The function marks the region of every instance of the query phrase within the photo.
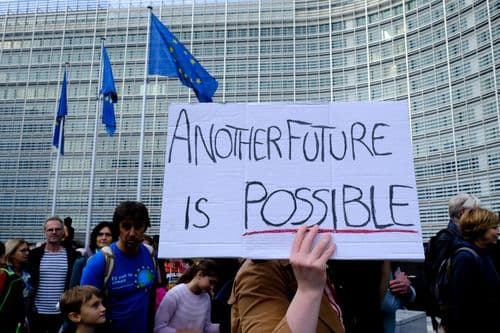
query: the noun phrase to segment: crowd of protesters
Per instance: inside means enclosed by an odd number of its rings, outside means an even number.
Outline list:
[[[118,204],[112,216],[112,221],[101,221],[91,232],[89,248],[82,250],[74,235],[71,218],[50,217],[43,223],[44,241],[39,247],[30,247],[24,239],[11,239],[0,243],[0,327],[2,332],[24,333],[99,332],[124,333],[226,333],[281,332],[312,333],[317,332],[346,333],[395,333],[395,312],[418,302],[424,311],[431,297],[425,277],[420,284],[408,271],[407,263],[383,261],[329,261],[336,248],[331,235],[318,236],[318,226],[298,228],[288,260],[188,259],[165,259],[157,257],[158,237],[145,235],[151,224],[146,206],[139,202],[129,201]],[[449,304],[432,313],[436,329],[449,333],[474,332],[500,332],[500,320],[495,314],[500,305],[500,259],[497,241],[500,234],[498,215],[480,207],[479,199],[469,194],[460,193],[449,200],[450,221],[447,228],[436,235],[433,243],[449,246]]]

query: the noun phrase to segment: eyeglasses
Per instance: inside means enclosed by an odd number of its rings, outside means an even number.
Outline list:
[[[50,232],[48,233],[55,232],[60,232],[63,230],[60,228],[49,228],[51,229],[46,229],[45,232]]]
[[[96,235],[101,237],[103,236],[110,237],[112,237],[112,234],[110,233],[100,232]]]

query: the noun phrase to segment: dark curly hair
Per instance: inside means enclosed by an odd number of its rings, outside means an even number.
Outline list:
[[[149,228],[151,225],[148,211],[146,207],[143,203],[135,201],[126,201],[119,204],[115,209],[113,216],[113,222],[112,222],[114,230],[112,232],[117,235],[119,234],[119,228],[120,222],[125,220],[129,220],[135,224],[139,224],[146,227],[145,229]]]
[[[95,226],[92,231],[91,234],[89,247],[93,254],[94,253],[95,253],[97,249],[97,237],[99,233],[103,228],[108,227],[112,233],[112,237],[113,241],[116,241],[117,237],[117,236],[113,229],[113,225],[111,222],[107,221],[102,221]]]

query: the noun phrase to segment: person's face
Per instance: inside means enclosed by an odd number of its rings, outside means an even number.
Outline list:
[[[208,292],[212,290],[215,286],[218,280],[216,277],[207,275],[206,276],[202,275],[199,271],[198,280],[198,288],[202,291]]]
[[[490,228],[485,232],[481,238],[482,243],[486,245],[487,246],[496,244],[498,240],[498,238],[500,234],[500,230],[499,226],[495,226],[495,227]]]
[[[143,239],[146,227],[143,223],[139,223],[133,222],[129,220],[125,220],[120,222],[119,227],[119,238],[125,247],[126,250],[136,250],[139,246]]]
[[[49,220],[46,224],[44,230],[47,243],[51,244],[56,245],[60,244],[64,236],[64,232],[63,225],[57,220]]]
[[[106,319],[105,314],[105,308],[102,303],[102,299],[101,299],[94,295],[93,294],[91,298],[81,306],[80,312],[77,316],[77,322],[86,326],[93,326],[105,323]]]
[[[97,233],[96,240],[96,245],[98,249],[100,249],[105,246],[109,246],[111,244],[112,240],[112,234],[110,228],[106,227],[104,227]]]
[[[13,264],[23,264],[27,262],[28,261],[29,249],[28,245],[25,243],[21,243],[17,248],[15,252],[12,255],[10,259]]]

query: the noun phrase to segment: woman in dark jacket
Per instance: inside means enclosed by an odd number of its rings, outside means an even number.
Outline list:
[[[500,307],[500,277],[495,268],[491,256],[491,250],[496,243],[500,233],[498,216],[487,209],[477,208],[464,212],[460,219],[461,238],[457,239],[455,246],[455,251],[461,248],[454,256],[451,262],[450,297],[449,308],[445,327],[447,333],[476,332],[500,332],[500,319],[497,312]],[[471,249],[472,251],[462,249],[464,248]]]

